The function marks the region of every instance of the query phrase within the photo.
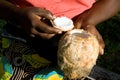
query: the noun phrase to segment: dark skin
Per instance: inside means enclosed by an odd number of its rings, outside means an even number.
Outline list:
[[[43,38],[45,39],[49,39],[53,37],[53,36],[57,34],[61,34],[62,32],[62,31],[52,26],[48,25],[43,21],[42,20],[43,17],[49,20],[53,20],[55,17],[51,12],[42,8],[30,7],[20,8],[22,7],[17,7],[11,3],[7,1],[3,0],[0,0],[0,10],[2,11],[0,17],[2,19],[8,20],[12,20],[16,23],[20,25],[20,29],[21,28],[26,32],[32,37],[38,36]],[[100,46],[100,54],[103,54],[104,52],[104,46],[105,48],[104,42],[101,35],[100,35],[95,26],[100,23],[108,19],[116,14],[120,9],[120,0],[98,0],[89,10],[85,11],[84,12],[73,19],[75,26],[75,28],[80,28],[85,30],[95,35],[97,38],[99,42]]]
[[[19,27],[26,31],[28,34],[29,35],[32,37],[34,37],[36,35],[46,39],[50,39],[52,37],[56,34],[61,34],[62,32],[62,31],[58,29],[48,25],[42,21],[42,19],[43,17],[50,20],[53,20],[55,17],[51,12],[42,8],[32,7],[24,7],[26,8],[19,7],[19,8],[14,5],[11,3],[4,0],[1,0],[0,3],[0,9],[2,10],[0,18],[8,20],[12,20],[13,21],[19,25],[21,26]]]
[[[99,0],[91,7],[92,8],[79,15],[78,16],[74,23],[76,27],[77,28],[81,28],[95,35],[97,38],[99,42],[100,46],[100,54],[102,55],[104,53],[104,49],[105,45],[101,35],[100,35],[95,26],[100,23],[110,18],[115,15],[119,10],[120,12],[120,0],[108,0],[110,1],[106,0]]]

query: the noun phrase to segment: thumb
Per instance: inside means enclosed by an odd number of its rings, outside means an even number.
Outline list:
[[[82,24],[82,20],[78,18],[79,19],[75,20],[74,24],[74,28],[79,29],[81,28]]]

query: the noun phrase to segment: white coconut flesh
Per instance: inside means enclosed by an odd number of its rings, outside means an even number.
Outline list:
[[[73,29],[75,30],[71,30],[69,34],[72,35],[79,36],[80,37],[87,38],[91,35],[87,33],[82,29]]]
[[[73,21],[70,19],[66,17],[56,17],[58,18],[54,19],[53,24],[54,22],[55,27],[62,30],[63,31],[67,31],[73,29],[74,25],[73,26]]]

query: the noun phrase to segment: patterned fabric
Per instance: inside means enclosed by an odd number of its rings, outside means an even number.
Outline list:
[[[10,34],[5,33],[5,34],[1,35],[3,36],[2,39],[2,54],[1,52],[2,56],[0,58],[0,80],[61,80],[63,79],[63,75],[64,75],[62,71],[56,66],[54,66],[52,65],[52,61],[45,58],[41,57],[37,51],[32,47],[26,43],[21,39]]]

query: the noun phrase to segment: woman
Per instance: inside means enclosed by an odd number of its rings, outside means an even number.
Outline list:
[[[3,40],[3,48],[2,53],[3,55],[0,62],[1,62],[1,69],[4,70],[0,73],[1,79],[7,80],[11,79],[18,80],[16,79],[23,80],[32,80],[30,79],[37,80],[51,80],[55,79],[56,80],[61,80],[63,77],[63,73],[58,69],[54,68],[50,68],[48,67],[55,66],[57,62],[56,56],[57,46],[55,42],[59,42],[56,40],[59,40],[59,36],[62,35],[62,31],[50,25],[49,20],[54,20],[55,17],[64,16],[71,18],[74,22],[75,28],[80,28],[84,29],[93,34],[97,37],[100,45],[100,54],[104,54],[104,42],[101,36],[95,27],[98,24],[106,20],[114,15],[119,11],[120,7],[120,1],[116,0],[97,0],[99,1],[91,0],[1,0],[0,3],[0,7],[1,13],[0,18],[5,20],[8,22],[3,29],[3,34],[2,32]],[[5,45],[6,41],[8,44]],[[45,70],[42,68],[46,68]]]

